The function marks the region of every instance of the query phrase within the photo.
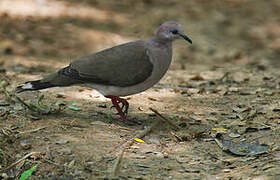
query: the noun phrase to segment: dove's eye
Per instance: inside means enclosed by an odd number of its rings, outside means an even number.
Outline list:
[[[169,31],[173,34],[177,34],[178,32],[178,30],[176,29],[172,29]]]

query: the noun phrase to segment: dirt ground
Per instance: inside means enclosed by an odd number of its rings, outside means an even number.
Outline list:
[[[142,0],[136,1],[116,0],[0,0],[0,179],[19,179],[23,172],[37,165],[30,179],[109,179],[113,177],[117,179],[247,179],[280,179],[280,97],[280,4],[279,0],[227,0],[223,1],[191,0],[186,1],[176,0]],[[66,65],[78,57],[136,39],[149,39],[159,25],[166,20],[175,20],[183,25],[186,33],[193,41],[192,46],[183,41],[175,41],[173,48],[173,62],[167,74],[156,86],[142,93],[127,97],[130,103],[129,118],[134,120],[128,123],[118,120],[114,110],[110,108],[112,103],[96,91],[88,88],[80,87],[55,88],[34,92],[26,92],[18,95],[24,102],[36,104],[42,94],[44,107],[53,109],[40,114],[28,109],[15,98],[13,91],[17,85],[29,80],[35,80]],[[258,146],[269,147],[257,155],[244,155],[221,149],[221,136],[226,140],[238,144],[244,142]],[[141,132],[150,127],[155,121],[160,123],[142,138],[143,142],[133,141]],[[166,122],[161,121],[149,108],[155,109],[162,115],[174,123],[179,129],[175,128]],[[54,112],[58,104],[63,104],[62,110]],[[119,158],[121,160],[115,171],[114,167]],[[250,151],[240,148],[242,153]]]

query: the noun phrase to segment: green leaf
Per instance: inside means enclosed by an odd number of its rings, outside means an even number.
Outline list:
[[[36,169],[38,166],[39,165],[36,165],[34,166],[28,170],[24,171],[21,175],[20,180],[25,180],[29,178]]]

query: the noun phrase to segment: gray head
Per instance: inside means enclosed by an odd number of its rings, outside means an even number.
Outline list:
[[[173,21],[168,21],[166,22],[165,22],[161,25],[160,26],[158,30],[157,29],[156,38],[157,38],[161,40],[168,41],[172,41],[177,39],[182,38],[189,42],[190,43],[192,43],[191,39],[187,37],[184,33],[184,30],[181,24],[178,23]]]

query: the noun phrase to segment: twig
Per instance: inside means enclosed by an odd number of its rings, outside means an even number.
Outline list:
[[[184,140],[179,136],[175,134],[175,133],[171,131],[172,132],[170,132],[172,136],[173,136],[178,140],[176,141],[182,142]]]
[[[219,79],[217,80],[221,81],[225,81],[223,80],[228,77],[230,73],[231,72],[227,72]]]
[[[10,165],[7,167],[1,170],[0,171],[1,173],[10,169],[18,164],[22,161],[26,159],[34,154],[40,154],[40,152],[32,152],[28,154],[23,157]]]
[[[29,104],[22,100],[21,98],[14,94],[15,98],[22,104],[27,107],[30,111],[36,112],[42,114],[44,114],[44,109],[43,109],[38,105],[31,104],[31,103]],[[41,96],[42,97],[41,95],[39,98],[39,100],[42,100]]]
[[[168,123],[172,126],[177,130],[178,130],[181,128],[179,127],[170,120],[162,115],[156,110],[152,108],[148,108],[155,113],[160,119]]]
[[[221,141],[220,143],[220,140],[216,138],[214,139],[217,144],[223,151],[224,151],[228,149],[224,147],[222,143]]]
[[[19,97],[15,95],[15,97],[18,101],[29,109],[29,110],[34,111],[34,109],[28,104]]]
[[[157,127],[160,121],[158,120],[157,120],[148,128],[147,128],[139,134],[129,141],[122,146],[124,146],[120,152],[119,153],[118,157],[115,162],[112,169],[111,174],[112,177],[116,177],[117,173],[118,172],[120,163],[124,153],[126,149],[127,148],[131,146],[134,142],[134,139],[137,138],[141,139],[142,138],[148,134],[148,133],[152,131],[152,129],[156,127],[156,125]]]
[[[66,167],[68,166],[62,165],[61,165],[50,160],[46,159],[42,157],[42,159],[50,164],[60,167],[63,166],[61,167]]]
[[[33,111],[34,111],[34,108],[33,108],[28,104],[25,102],[20,98],[16,95],[15,94],[11,95],[6,89],[5,87],[2,87],[2,91],[3,91],[5,95],[8,100],[9,101],[15,103],[16,102],[13,98],[12,96],[14,96],[16,99],[17,100],[22,104],[28,108],[29,109]]]
[[[41,127],[31,130],[27,131],[25,131],[21,132],[22,131],[18,131],[19,133],[17,135],[26,133],[30,133],[38,131],[42,129],[45,129],[47,127],[45,126]]]
[[[151,132],[154,127],[158,126],[160,120],[167,122],[177,130],[180,129],[178,126],[173,123],[168,119],[163,116],[156,110],[152,108],[148,108],[152,111],[159,117],[159,120],[155,121],[150,127],[146,129],[142,132],[136,136],[135,137],[140,139],[147,135],[150,131]],[[131,146],[134,142],[134,138],[133,139],[129,141],[122,146],[124,146],[120,152],[117,159],[116,160],[114,164],[112,169],[111,174],[112,177],[116,177],[117,173],[118,172],[120,163],[124,153],[126,149],[127,148]]]
[[[38,101],[37,99],[37,104],[27,103],[14,93],[11,93],[6,90],[5,86],[4,86],[0,84],[0,92],[3,92],[6,97],[8,101],[15,103],[18,102],[22,104],[24,106],[31,111],[41,114],[46,114],[59,112],[61,109],[60,110],[60,105],[58,105],[58,109],[54,109],[52,112],[52,109],[48,107],[49,106],[43,104],[42,101],[44,98],[44,96],[43,95],[39,96]]]

